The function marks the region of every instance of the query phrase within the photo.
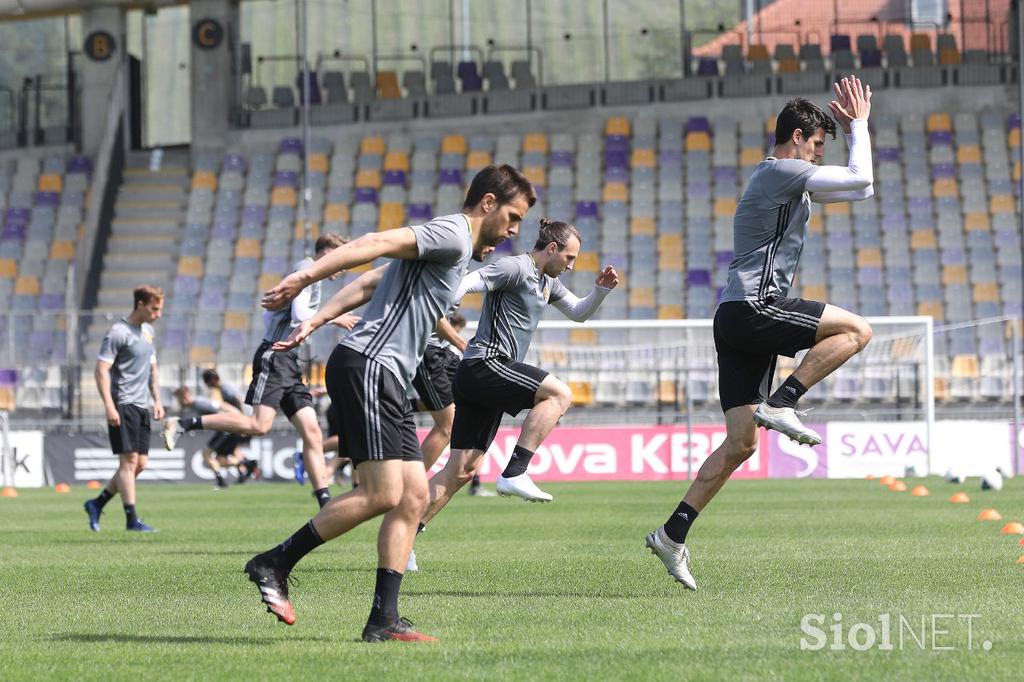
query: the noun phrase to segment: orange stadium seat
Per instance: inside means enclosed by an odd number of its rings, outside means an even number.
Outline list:
[[[578,255],[575,265],[575,270],[579,272],[596,273],[599,269],[599,262],[597,254],[592,251],[581,251]]]
[[[1012,171],[1012,178],[1015,182],[1019,182],[1021,178],[1021,162],[1018,160],[1014,161]]]
[[[522,172],[533,185],[543,187],[547,186],[546,168],[542,166],[530,166],[522,168]]]
[[[480,311],[482,305],[483,295],[479,293],[469,293],[462,300],[460,307],[472,311]]]
[[[910,42],[910,48],[911,52],[920,50],[927,51],[931,51],[931,42],[929,34],[919,33],[915,33],[911,35]]]
[[[978,357],[973,354],[964,354],[954,356],[951,363],[950,370],[951,377],[960,378],[976,379],[980,377],[980,370]]]
[[[442,140],[441,153],[446,154],[460,154],[465,155],[467,150],[466,138],[460,134],[450,134],[445,136]]]
[[[378,71],[376,80],[378,99],[401,99],[403,95],[399,86],[398,77],[396,71]]]
[[[367,188],[380,189],[381,185],[381,175],[379,170],[373,169],[363,169],[356,172],[355,186],[359,188]]]
[[[958,196],[959,191],[957,182],[955,178],[943,178],[936,180],[933,184],[933,196],[937,198],[954,197]]]
[[[260,275],[258,282],[258,288],[260,292],[263,292],[273,288],[280,282],[283,277],[283,273],[273,273],[265,272]]]
[[[923,301],[918,304],[917,313],[919,315],[926,316],[931,315],[936,321],[940,321],[944,320],[944,308],[941,301]]]
[[[569,381],[568,384],[573,396],[572,404],[578,406],[587,406],[593,404],[594,400],[594,391],[591,383],[586,381]]]
[[[216,191],[217,187],[217,177],[212,171],[199,170],[193,174],[191,186],[192,190],[201,189],[206,189],[212,191]]]
[[[1007,139],[1009,148],[1017,148],[1020,146],[1021,138],[1021,132],[1020,128],[1013,128],[1009,133]]]
[[[755,166],[765,159],[765,154],[763,150],[751,147],[746,147],[741,150],[740,159],[740,166]]]
[[[934,230],[928,229],[919,229],[911,231],[911,248],[915,250],[918,249],[932,249],[937,248],[936,236]]]
[[[596,345],[598,342],[598,334],[595,329],[583,328],[570,330],[569,341],[571,344],[590,345]]]
[[[607,118],[605,126],[605,135],[631,136],[631,120],[627,117],[617,116]]]
[[[783,74],[794,73],[798,73],[801,71],[801,67],[799,59],[792,57],[787,57],[779,61],[778,69],[778,73]]]
[[[711,141],[708,133],[701,131],[693,131],[686,134],[684,142],[684,149],[687,151],[711,151]]]
[[[11,279],[17,276],[17,261],[9,258],[0,259],[0,278],[5,279]]]
[[[988,213],[977,212],[975,213],[968,213],[965,217],[965,230],[970,231],[980,230],[985,231],[990,230],[990,219]]]
[[[69,260],[75,257],[75,243],[68,240],[55,240],[51,245],[50,253],[49,257],[53,260]]]
[[[383,231],[398,228],[404,226],[405,216],[405,205],[402,203],[382,203],[379,208],[378,223],[378,231]]]
[[[952,130],[952,123],[950,115],[944,112],[936,112],[928,115],[926,122],[926,128],[927,132],[944,131],[948,131]]]
[[[849,202],[836,202],[834,203],[828,203],[824,204],[824,214],[827,216],[849,216],[851,213],[851,206]]]
[[[473,150],[468,153],[466,161],[467,169],[474,170],[481,169],[492,163],[492,156],[490,152],[485,150]]]
[[[773,115],[768,117],[765,121],[765,132],[768,133],[774,134],[776,128],[777,120],[777,116]]]
[[[824,230],[822,217],[821,213],[816,212],[812,212],[808,225],[809,231],[818,234],[823,234]]]
[[[401,151],[388,151],[384,158],[384,170],[389,171],[400,171],[409,172],[411,167],[408,153]]]
[[[341,222],[348,223],[350,219],[350,212],[348,204],[330,203],[325,206],[323,218],[324,222]]]
[[[630,224],[630,235],[648,235],[652,236],[656,234],[656,227],[654,218],[650,216],[638,216],[631,219]]]
[[[605,202],[629,202],[629,190],[627,185],[623,183],[611,182],[613,183],[606,183],[603,189],[602,198]]]
[[[547,153],[549,148],[549,141],[546,133],[536,132],[526,134],[523,139],[523,153]]]
[[[990,212],[993,214],[1010,214],[1014,213],[1016,203],[1014,197],[1008,194],[993,195],[990,200]]]
[[[944,265],[942,273],[942,284],[946,286],[963,284],[967,284],[967,270],[965,265]]]
[[[666,405],[673,405],[677,404],[683,400],[686,396],[681,395],[682,392],[674,379],[660,379],[658,383],[657,398],[659,404]]]
[[[48,173],[44,173],[39,176],[37,187],[39,192],[61,192],[63,188],[63,180],[61,176],[57,174]]]
[[[942,66],[953,66],[961,64],[961,59],[959,51],[954,48],[942,48],[939,52],[939,64]]]
[[[630,163],[631,167],[654,168],[658,165],[654,149],[634,149],[631,154]]]
[[[249,327],[249,314],[242,312],[226,312],[224,319],[224,328],[234,330],[247,330]]]
[[[306,223],[297,219],[294,224],[293,229],[293,239],[298,240],[303,240],[306,236]],[[319,224],[315,222],[311,221],[309,225],[311,239],[317,239],[320,235]]]
[[[285,186],[278,186],[273,188],[271,195],[271,205],[276,206],[295,206],[297,202],[297,195],[296,191],[293,187]]]
[[[860,248],[857,254],[857,268],[873,267],[878,268],[883,266],[881,249],[877,248]]]
[[[184,256],[179,260],[178,267],[178,275],[194,277],[202,277],[204,270],[203,260],[199,257],[193,256]]]
[[[239,239],[235,245],[235,258],[261,258],[261,241],[256,239]]]
[[[314,172],[327,173],[329,170],[329,164],[327,155],[320,152],[317,152],[310,154],[309,161],[310,171]]]
[[[198,364],[211,363],[215,361],[215,354],[212,348],[204,346],[192,346],[189,354],[191,364]]]
[[[982,160],[980,147],[974,143],[969,145],[963,145],[958,148],[956,160],[958,164],[974,164],[981,163]]]
[[[821,301],[828,299],[828,291],[826,285],[822,284],[813,284],[810,283],[801,285],[801,294],[803,298]]]
[[[383,156],[386,148],[385,140],[382,136],[377,135],[373,136],[367,136],[362,139],[360,146],[360,156]]]
[[[679,304],[661,304],[658,308],[658,319],[684,319],[683,307]]]
[[[631,288],[629,295],[629,307],[655,307],[656,303],[655,292],[653,288],[643,287]]]
[[[663,253],[682,254],[684,245],[683,236],[676,234],[663,234],[658,237],[657,242],[659,253]]]
[[[13,411],[16,407],[16,393],[15,389],[8,387],[2,387],[0,390],[0,410]]]
[[[768,48],[765,44],[751,44],[748,50],[747,59],[750,61],[766,61],[770,60],[770,54]]]
[[[974,284],[973,288],[972,297],[974,302],[999,302],[999,292],[998,283],[994,282],[979,282]]]
[[[730,217],[735,215],[737,207],[737,201],[735,198],[725,197],[720,197],[715,199],[713,207],[713,214],[715,218]]]
[[[682,272],[685,266],[685,258],[682,253],[660,252],[658,255],[658,266],[659,270],[671,272]]]
[[[31,275],[21,275],[16,278],[15,283],[15,295],[39,295],[40,291],[40,283],[38,277]]]

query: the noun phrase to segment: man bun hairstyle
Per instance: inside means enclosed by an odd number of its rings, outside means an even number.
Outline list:
[[[818,106],[812,102],[803,98],[797,97],[788,102],[781,111],[776,122],[775,136],[776,144],[784,144],[790,141],[794,133],[797,129],[801,130],[805,138],[810,137],[819,127],[834,139],[836,134],[836,122]]]
[[[209,386],[218,382],[220,379],[219,375],[215,369],[210,368],[203,371],[201,376],[204,383]]]
[[[137,287],[133,290],[134,309],[141,303],[147,305],[155,300],[164,300],[164,293],[161,288],[153,285],[144,284]]]
[[[336,248],[348,242],[346,238],[338,234],[328,232],[323,234],[316,240],[315,245],[314,252],[317,253],[324,250]]]
[[[548,244],[554,242],[557,246],[559,251],[564,250],[572,237],[576,237],[578,241],[582,244],[582,238],[576,227],[570,224],[559,221],[553,221],[543,217],[539,222],[540,227],[537,240],[533,249],[539,251],[546,248]]]
[[[463,208],[470,209],[479,204],[487,193],[495,195],[499,206],[510,203],[518,194],[524,194],[530,207],[536,203],[536,193],[532,184],[522,172],[508,164],[496,165],[492,164],[483,168],[474,176],[466,196]]]

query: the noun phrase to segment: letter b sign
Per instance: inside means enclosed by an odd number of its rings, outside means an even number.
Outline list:
[[[113,36],[109,32],[100,30],[91,33],[86,37],[84,48],[85,54],[91,59],[95,61],[107,61],[116,51],[116,42]]]

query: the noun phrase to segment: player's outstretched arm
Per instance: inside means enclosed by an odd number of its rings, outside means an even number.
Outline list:
[[[384,265],[365,273],[344,287],[321,306],[316,314],[297,325],[287,339],[275,343],[271,348],[277,352],[286,351],[296,347],[306,340],[315,330],[369,301],[383,277],[388,265]]]
[[[606,266],[598,276],[596,280],[594,289],[585,297],[580,299],[567,289],[563,289],[560,297],[552,301],[552,305],[569,319],[578,322],[583,322],[590,318],[597,310],[606,297],[619,283],[618,274],[612,266]]]
[[[368,234],[340,246],[316,261],[308,268],[293,273],[284,278],[278,285],[264,293],[261,306],[270,310],[282,309],[306,287],[339,272],[371,262],[379,258],[416,259],[418,255],[416,236],[412,228],[404,227],[383,232]]]
[[[863,200],[873,195],[873,175],[870,139],[867,123],[870,113],[871,89],[854,76],[850,76],[839,81],[834,86],[836,97],[829,105],[835,118],[846,135],[849,148],[848,166],[824,166],[817,168],[807,180],[805,189],[810,192],[812,200],[818,203],[832,203],[842,201]]]
[[[436,328],[439,338],[448,342],[464,353],[468,345],[466,341],[451,324],[446,317],[442,316],[438,321]]]

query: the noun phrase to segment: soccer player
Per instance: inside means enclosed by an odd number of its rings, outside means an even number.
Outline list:
[[[467,343],[458,344],[451,344],[447,349],[447,372],[449,384],[453,386],[458,366],[461,362]],[[482,487],[479,473],[474,473],[468,491],[471,496],[486,497],[493,497],[498,494]],[[449,322],[456,333],[460,333],[466,326],[466,319],[460,313],[453,313],[449,318]]]
[[[217,432],[204,447],[202,454],[204,461],[214,474],[217,488],[227,488],[228,483],[222,472],[222,466],[237,467],[239,474],[238,483],[243,483],[258,471],[258,463],[251,459],[247,460],[241,455],[240,446],[249,442],[249,437],[225,432]],[[208,415],[221,413],[240,414],[241,410],[230,402],[221,402],[212,398],[196,397],[187,386],[180,386],[174,394],[182,410],[189,410],[199,415]]]
[[[646,544],[663,562],[672,577],[690,589],[696,589],[685,541],[692,523],[730,476],[757,448],[757,426],[779,431],[797,442],[814,445],[822,441],[818,434],[802,424],[794,410],[801,395],[863,349],[873,334],[868,322],[861,317],[830,304],[788,297],[803,244],[812,201],[820,203],[863,200],[873,195],[872,161],[867,121],[870,111],[871,89],[852,76],[835,83],[836,98],[829,106],[847,138],[850,153],[847,167],[821,165],[826,134],[835,135],[835,122],[814,104],[799,97],[788,102],[777,118],[775,150],[754,171],[739,202],[734,221],[734,258],[730,265],[726,287],[714,319],[714,338],[719,361],[720,397],[726,421],[727,438],[706,460],[686,494],[664,525],[646,535]],[[770,393],[777,355],[791,356],[810,348],[797,368],[774,393]]]
[[[453,347],[464,353],[466,342],[451,325],[446,317],[441,317],[438,321],[435,331],[431,333],[421,361],[417,369],[412,383],[420,402],[431,415],[434,425],[421,444],[425,469],[429,471],[448,445],[450,441],[455,409],[448,369],[453,357],[459,357],[449,349]]]
[[[100,495],[84,503],[91,531],[100,531],[99,518],[106,503],[116,494],[121,494],[128,532],[156,532],[153,528],[142,522],[136,512],[135,480],[147,465],[150,439],[149,399],[152,395],[153,418],[164,419],[164,408],[161,401],[152,323],[161,317],[164,295],[160,288],[144,284],[133,291],[134,307],[131,313],[112,326],[102,341],[95,369],[95,379],[105,409],[112,451],[119,456],[119,468]]]
[[[182,419],[172,418],[165,420],[163,430],[164,441],[168,450],[172,449],[179,436],[186,431],[206,429],[248,436],[262,436],[270,431],[278,411],[282,410],[302,438],[305,463],[308,467],[314,496],[321,509],[330,498],[329,481],[325,468],[321,432],[311,396],[300,371],[297,350],[276,354],[271,348],[275,342],[287,338],[292,329],[315,314],[320,304],[321,291],[318,279],[296,296],[289,307],[264,313],[265,332],[264,339],[253,357],[253,376],[244,403],[253,406],[253,415],[220,413]],[[346,242],[340,235],[328,233],[320,236],[315,243],[315,260],[307,258],[297,264],[293,272],[301,272],[308,269]]]
[[[573,268],[581,246],[581,236],[573,225],[543,219],[532,253],[503,257],[465,276],[456,296],[472,292],[485,292],[481,318],[475,335],[470,341],[455,376],[454,391],[456,408],[449,461],[430,481],[430,504],[422,519],[420,529],[442,509],[458,489],[470,482],[492,441],[505,413],[515,416],[523,410],[529,410],[510,461],[497,480],[497,493],[534,502],[552,501],[552,496],[536,487],[526,471],[534,452],[572,403],[572,393],[568,386],[552,374],[522,362],[545,308],[550,304],[571,320],[582,322],[590,318],[618,282],[618,275],[610,265],[598,274],[593,291],[580,300],[557,279],[562,273]]]
[[[361,637],[366,641],[434,641],[433,637],[419,633],[398,612],[398,600],[403,574],[419,520],[429,499],[426,477],[407,393],[431,332],[450,305],[471,258],[481,259],[486,247],[492,247],[518,232],[519,225],[535,198],[533,187],[521,172],[507,165],[491,165],[478,172],[470,185],[461,214],[438,217],[425,224],[368,234],[340,247],[308,269],[291,275],[264,295],[264,307],[279,308],[308,285],[331,274],[382,258],[394,259],[386,266],[370,271],[356,280],[380,278],[379,286],[363,289],[370,303],[358,325],[335,349],[326,367],[326,384],[341,425],[342,451],[353,460],[359,473],[360,487],[332,500],[320,513],[277,547],[252,558],[244,570],[257,586],[263,603],[282,623],[293,624],[296,617],[288,596],[288,577],[297,562],[316,547],[377,516],[384,515],[377,539],[378,565],[370,615]],[[345,295],[345,288],[276,347],[285,349],[303,341],[312,331],[344,312],[337,300]]]

